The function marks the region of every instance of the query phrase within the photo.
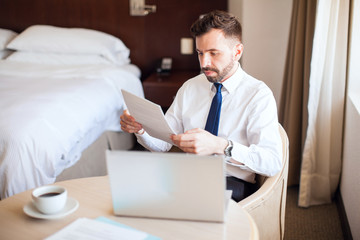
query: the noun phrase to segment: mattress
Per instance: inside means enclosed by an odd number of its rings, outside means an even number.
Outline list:
[[[120,89],[124,89],[140,96],[144,96],[137,66],[132,65],[117,67],[110,65],[49,66],[38,64],[0,61],[0,174],[0,195],[2,199],[22,191],[42,185],[53,183],[58,175],[65,169],[76,163],[80,157],[83,150],[96,140],[105,130],[120,131],[119,116],[125,108]]]

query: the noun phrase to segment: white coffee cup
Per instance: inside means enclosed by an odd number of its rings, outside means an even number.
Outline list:
[[[44,186],[37,188],[32,192],[32,196],[33,202],[36,208],[41,212],[45,214],[54,214],[60,212],[64,207],[66,203],[67,199],[67,190],[63,187],[54,185],[50,185],[48,186]]]

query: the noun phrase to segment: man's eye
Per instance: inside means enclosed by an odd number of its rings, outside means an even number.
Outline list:
[[[211,56],[215,56],[219,53],[215,52],[211,52],[211,54],[210,52]]]
[[[202,52],[198,52],[199,57],[200,56],[203,56],[203,53]]]

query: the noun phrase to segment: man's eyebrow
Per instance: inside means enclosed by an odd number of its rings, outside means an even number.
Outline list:
[[[195,50],[198,52],[206,52],[219,51],[218,49],[209,49],[202,51],[198,49]]]

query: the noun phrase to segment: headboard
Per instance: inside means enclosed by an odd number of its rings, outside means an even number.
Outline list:
[[[143,79],[154,71],[158,60],[162,57],[173,57],[173,68],[177,70],[195,70],[199,68],[197,57],[195,53],[191,55],[180,55],[180,38],[185,37],[190,37],[189,29],[191,24],[202,14],[215,9],[223,10],[227,10],[227,1],[211,0],[146,0],[146,4],[158,6],[156,12],[144,17],[130,16],[129,11],[129,0],[17,0],[0,0],[0,28],[11,29],[19,33],[29,26],[36,24],[45,24],[63,27],[80,27],[93,29],[105,32],[118,37],[130,48],[131,52],[130,58],[132,62],[140,67]]]

